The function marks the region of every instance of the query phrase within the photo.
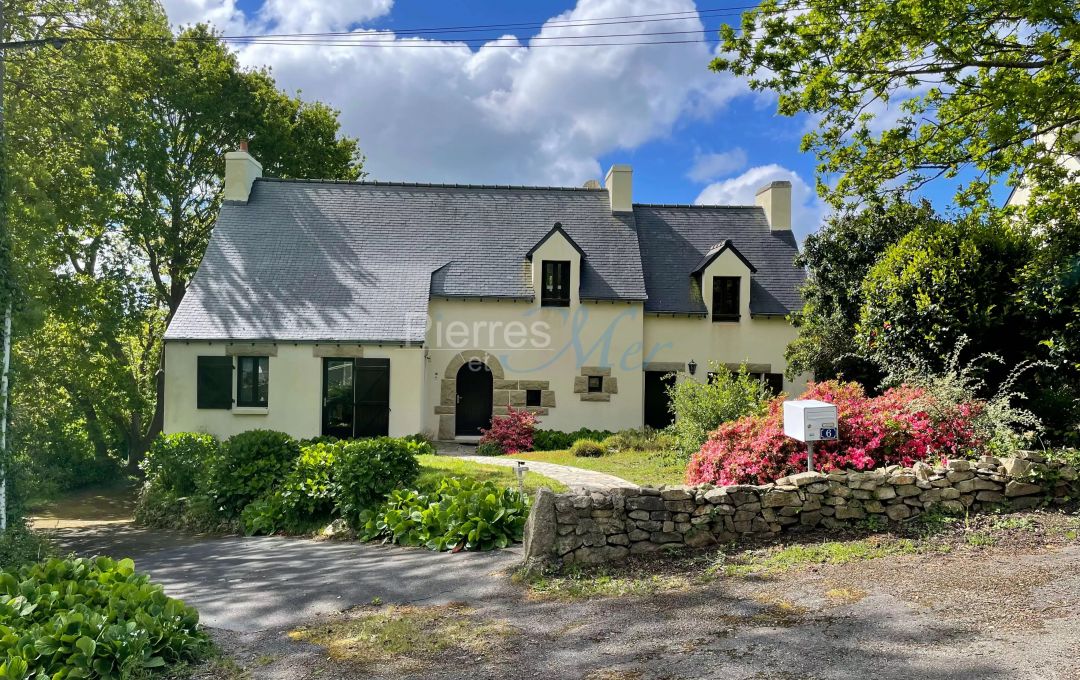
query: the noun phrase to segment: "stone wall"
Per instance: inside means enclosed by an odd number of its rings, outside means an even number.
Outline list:
[[[700,547],[745,537],[775,535],[783,531],[842,528],[877,516],[882,521],[907,521],[935,508],[950,513],[976,512],[996,507],[1022,509],[1062,501],[1078,490],[1077,469],[1047,460],[1036,452],[1018,452],[1015,457],[1000,459],[986,456],[977,461],[957,460],[940,469],[918,462],[911,469],[893,466],[871,471],[849,471],[827,474],[813,472],[799,473],[762,486],[627,488],[556,495],[544,488],[536,497],[526,529],[525,561],[560,561],[564,563],[600,563],[677,546]]]

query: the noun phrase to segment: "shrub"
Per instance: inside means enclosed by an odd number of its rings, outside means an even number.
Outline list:
[[[290,534],[305,533],[313,527],[328,521],[335,509],[334,465],[345,443],[317,443],[303,448],[292,471],[287,475],[280,489],[247,505],[241,513],[241,522],[247,534],[272,534],[281,531]]]
[[[161,490],[148,486],[141,491],[134,510],[134,520],[140,525],[154,528],[175,529],[200,533],[236,533],[238,529],[235,519],[222,514],[214,499],[202,493],[198,493],[188,496],[179,496],[174,492]]]
[[[499,456],[504,455],[498,444],[489,441],[487,442],[481,442],[477,447],[476,454],[482,456]]]
[[[599,442],[615,434],[605,430],[594,430],[586,428],[582,428],[573,432],[564,432],[556,430],[545,430],[537,429],[534,434],[532,449],[536,451],[552,451],[569,449],[577,441],[585,439]]]
[[[490,481],[482,482],[470,479],[450,478],[442,481],[436,490],[430,493],[423,493],[413,490],[396,490],[382,507],[363,513],[360,531],[363,540],[383,539],[400,545],[424,546],[432,550],[488,550],[504,547],[522,540],[528,512],[527,499],[514,489],[501,489]]]
[[[361,512],[382,502],[390,492],[396,488],[410,485],[419,475],[420,467],[416,456],[434,453],[430,444],[385,437],[353,441],[343,444],[336,455],[333,470],[335,481],[335,505],[341,516],[354,526],[358,523]]]
[[[603,444],[587,439],[582,439],[574,443],[569,452],[576,457],[601,457],[608,453]]]
[[[663,431],[658,431],[647,427],[640,429],[628,429],[604,438],[601,443],[609,452],[626,451],[663,451],[675,448],[676,442],[674,436]]]
[[[174,492],[182,496],[191,494],[196,492],[200,478],[208,462],[216,457],[220,444],[212,435],[202,433],[185,432],[158,435],[140,466],[148,484],[160,490]]]
[[[136,573],[132,561],[100,558],[57,560],[34,564],[13,572],[0,572],[0,627],[5,633],[0,639],[0,654],[5,678],[101,677],[128,678],[150,669],[198,659],[208,654],[209,640],[199,627],[197,611],[166,595],[161,587],[150,583],[147,577]]]
[[[718,365],[712,364],[712,374],[707,382],[701,382],[691,379],[676,382],[668,388],[672,410],[676,418],[670,429],[675,438],[677,447],[686,455],[694,453],[707,441],[710,433],[722,424],[746,416],[762,413],[769,398],[768,390],[760,380],[750,375],[744,365],[736,374]]]
[[[508,407],[507,415],[494,418],[490,429],[482,430],[481,444],[490,443],[496,445],[503,454],[509,454],[532,450],[533,444],[533,438],[537,419],[536,415],[526,410]]]
[[[801,399],[818,399],[835,404],[838,410],[839,441],[819,443],[815,448],[815,468],[824,472],[850,468],[862,470],[889,464],[909,466],[916,461],[934,457],[967,457],[983,445],[970,424],[984,406],[973,401],[936,414],[911,406],[925,402],[926,392],[918,388],[907,387],[893,388],[878,397],[868,398],[858,384],[831,381],[810,385]],[[690,484],[708,483],[727,484],[770,482],[780,477],[805,469],[806,445],[783,435],[783,398],[771,401],[764,415],[749,416],[721,425],[690,461],[686,477]]]
[[[209,493],[227,515],[236,516],[249,503],[279,488],[299,457],[301,452],[298,443],[287,434],[268,430],[251,430],[233,436],[224,443],[218,455],[211,459],[209,470]]]
[[[14,571],[27,564],[38,561],[52,554],[52,548],[48,541],[40,535],[29,530],[23,522],[19,521],[9,525],[7,531],[0,535],[0,571]]]

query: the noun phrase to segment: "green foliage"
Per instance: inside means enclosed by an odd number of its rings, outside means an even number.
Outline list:
[[[27,564],[38,561],[52,555],[53,549],[49,542],[40,534],[30,531],[21,520],[9,525],[7,531],[0,535],[0,571],[14,571]]]
[[[505,454],[497,443],[489,441],[479,443],[476,449],[476,454],[480,456],[500,456]]]
[[[1072,0],[941,0],[932,3],[844,0],[806,4],[792,0],[769,0],[743,15],[741,31],[731,26],[721,26],[722,48],[710,67],[749,78],[751,88],[777,93],[779,112],[784,115],[809,114],[816,122],[803,138],[802,149],[815,152],[819,159],[819,189],[836,205],[858,199],[912,191],[940,177],[959,187],[958,204],[989,210],[991,186],[1002,176],[1017,184],[1021,171],[1035,188],[1059,186],[1066,172],[1058,158],[1080,153],[1077,104],[1080,100],[1080,57],[1075,48],[1075,35],[1080,24]],[[1053,149],[1040,136],[1054,135]],[[966,170],[962,185],[955,180]]]
[[[580,439],[573,444],[570,448],[570,453],[576,457],[600,457],[607,454],[607,450],[602,443],[587,439]]]
[[[416,456],[434,453],[430,444],[386,437],[352,441],[344,444],[337,454],[334,472],[337,489],[335,501],[337,509],[341,516],[354,525],[358,522],[361,512],[382,502],[393,489],[410,486],[419,475],[420,467]]]
[[[569,449],[577,441],[581,440],[602,441],[614,433],[604,430],[595,430],[587,428],[581,428],[572,432],[564,432],[556,430],[536,430],[533,437],[533,451],[552,451]]]
[[[16,572],[0,572],[0,656],[5,678],[129,678],[149,670],[204,657],[209,649],[209,639],[199,627],[197,611],[165,595],[161,587],[150,583],[148,578],[135,572],[132,560],[95,559],[52,560],[23,567]]]
[[[927,201],[916,204],[896,201],[884,205],[876,204],[861,210],[848,210],[832,216],[819,231],[807,236],[796,264],[807,269],[809,277],[801,292],[806,305],[792,319],[800,334],[786,349],[789,376],[808,371],[819,380],[841,378],[857,381],[872,387],[881,380],[881,371],[875,364],[859,354],[855,339],[855,329],[863,303],[862,284],[870,270],[887,250],[916,227],[938,225],[940,221]]]
[[[210,434],[185,432],[159,435],[140,467],[146,478],[147,484],[164,491],[173,492],[181,496],[188,495],[196,492],[198,479],[205,469],[208,462],[218,457],[220,443]]]
[[[633,452],[660,452],[675,449],[677,445],[677,441],[673,435],[666,431],[645,427],[640,429],[630,429],[624,430],[603,439],[600,443],[610,452],[628,451]]]
[[[241,513],[241,522],[247,534],[272,534],[280,531],[290,534],[304,533],[316,526],[328,522],[335,509],[336,488],[334,471],[337,458],[346,443],[340,442],[333,444],[320,443],[304,447],[292,470],[287,475],[281,487],[270,494],[248,504]]]
[[[668,388],[672,410],[676,417],[675,422],[669,428],[675,439],[677,448],[687,455],[697,452],[715,429],[721,424],[749,415],[762,414],[770,397],[767,387],[758,379],[750,375],[744,365],[736,374],[714,363],[711,367],[712,375],[706,383],[690,379],[676,382]]]
[[[251,430],[230,437],[221,447],[218,456],[211,458],[208,471],[209,485],[207,492],[220,506],[227,515],[236,516],[249,503],[267,495],[280,487],[300,456],[299,444],[287,434],[269,430]]]
[[[360,532],[365,541],[382,538],[386,541],[411,546],[424,546],[432,550],[488,550],[505,547],[522,539],[528,514],[527,499],[513,489],[501,489],[491,482],[479,482],[467,479],[452,478],[444,480],[431,494],[411,490],[395,490],[380,508],[364,512],[360,518]]]
[[[174,492],[161,490],[147,485],[141,491],[134,510],[134,519],[139,525],[159,529],[172,529],[203,533],[236,533],[240,530],[235,518],[222,513],[214,499],[201,492],[187,496],[179,496]]]

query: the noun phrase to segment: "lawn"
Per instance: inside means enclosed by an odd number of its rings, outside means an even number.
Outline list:
[[[686,463],[675,453],[668,451],[624,451],[612,453],[598,458],[576,457],[567,450],[555,451],[533,452],[515,454],[512,458],[571,466],[610,474],[640,485],[658,486],[663,485],[679,485],[684,483]]]
[[[501,486],[517,488],[516,474],[512,468],[502,466],[480,464],[447,456],[431,455],[422,455],[417,457],[421,465],[421,473],[415,485],[420,488],[433,487],[444,477],[468,477],[481,481],[491,481]],[[526,492],[531,496],[540,486],[545,486],[558,493],[569,489],[561,483],[533,472],[527,472],[525,478]]]

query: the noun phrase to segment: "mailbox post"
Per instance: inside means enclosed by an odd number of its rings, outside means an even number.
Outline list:
[[[836,406],[819,400],[794,400],[784,402],[784,431],[785,435],[807,444],[808,452],[808,471],[814,471],[813,453],[814,441],[829,441],[838,439],[838,418]]]

